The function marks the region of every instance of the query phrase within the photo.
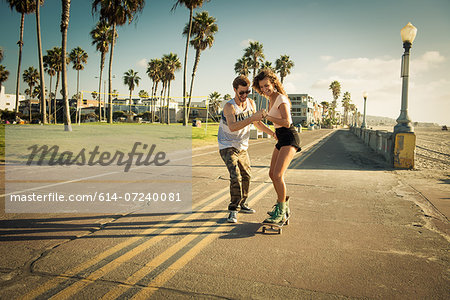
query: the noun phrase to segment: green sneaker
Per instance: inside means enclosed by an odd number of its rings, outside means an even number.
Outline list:
[[[289,201],[288,203],[289,199],[289,196],[286,196],[286,214],[288,218],[290,214]],[[269,216],[273,216],[274,213],[276,208],[274,208],[278,205],[276,204],[275,204],[272,209],[271,211],[267,211],[267,213]]]
[[[274,224],[277,223],[281,223],[287,218],[286,214],[286,210],[287,206],[286,202],[281,202],[276,205],[275,204],[274,214],[270,217],[263,221],[265,222],[262,223],[270,223]]]

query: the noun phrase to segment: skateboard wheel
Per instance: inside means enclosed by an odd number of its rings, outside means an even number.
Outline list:
[[[282,233],[282,229],[280,229],[282,228],[278,229],[278,234],[281,234]]]
[[[267,232],[266,231],[266,227],[263,227],[262,230],[263,233]]]

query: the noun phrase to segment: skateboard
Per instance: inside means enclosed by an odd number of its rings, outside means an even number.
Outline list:
[[[290,216],[280,223],[264,223],[264,220],[262,223],[263,227],[262,228],[262,232],[265,233],[269,230],[278,232],[278,234],[281,234],[282,232],[282,227],[285,225],[289,225],[289,220]]]

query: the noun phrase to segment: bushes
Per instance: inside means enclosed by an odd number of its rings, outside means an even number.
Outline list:
[[[3,110],[0,110],[0,118],[2,122],[2,123],[7,121],[11,123],[15,121],[16,119],[16,115],[14,111],[10,111],[7,109]],[[22,113],[18,112],[17,115],[20,119],[25,119],[24,115]]]

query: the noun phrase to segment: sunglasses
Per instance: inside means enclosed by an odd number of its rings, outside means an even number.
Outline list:
[[[245,91],[241,91],[240,90],[239,95],[249,94],[252,92],[249,90]]]

